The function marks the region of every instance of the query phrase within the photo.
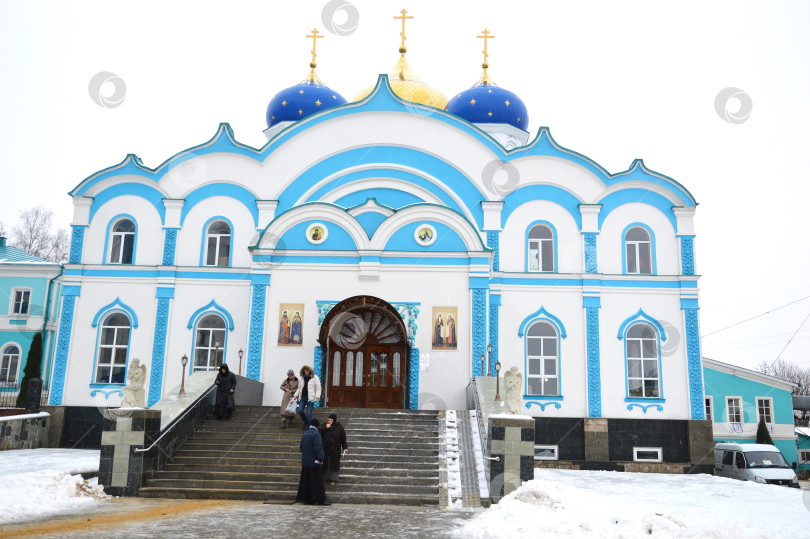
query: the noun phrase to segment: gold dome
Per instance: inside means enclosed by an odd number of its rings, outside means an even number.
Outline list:
[[[448,101],[447,97],[440,91],[428,85],[416,76],[402,54],[399,60],[389,75],[390,86],[396,95],[403,99],[414,103],[426,105],[440,109],[444,109]],[[352,101],[360,101],[369,95],[376,86],[372,85],[357,94]]]

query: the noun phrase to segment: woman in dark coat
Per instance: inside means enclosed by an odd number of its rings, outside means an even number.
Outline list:
[[[324,479],[333,484],[338,481],[339,476],[341,453],[348,449],[344,427],[337,420],[336,414],[330,414],[326,424],[320,428],[323,441],[323,447],[325,458],[323,467],[324,473]]]
[[[235,375],[229,371],[227,364],[223,363],[220,367],[215,382],[216,387],[215,414],[218,420],[226,420],[231,418],[233,411],[233,394],[237,383]]]

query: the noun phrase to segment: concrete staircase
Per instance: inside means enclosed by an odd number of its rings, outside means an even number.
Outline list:
[[[239,407],[231,421],[219,421],[210,416],[176,453],[169,463],[140,489],[139,494],[145,497],[294,501],[297,491],[300,469],[299,441],[303,432],[301,418],[296,418],[293,428],[280,429],[279,407]],[[329,413],[336,413],[346,432],[349,449],[341,464],[340,481],[334,486],[326,485],[327,499],[334,503],[352,503],[438,506],[439,500],[439,419],[436,411],[315,408],[314,416],[323,422]]]

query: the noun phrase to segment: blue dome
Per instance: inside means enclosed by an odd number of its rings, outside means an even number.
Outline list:
[[[315,78],[310,77],[302,82],[277,93],[270,102],[267,108],[266,119],[269,128],[282,121],[296,121],[315,113],[339,105],[347,104],[345,98],[338,93],[330,89]]]
[[[520,98],[514,93],[489,83],[480,82],[474,86],[456,95],[447,103],[445,110],[462,118],[472,123],[505,123],[528,132],[528,124],[529,120],[526,106]]]

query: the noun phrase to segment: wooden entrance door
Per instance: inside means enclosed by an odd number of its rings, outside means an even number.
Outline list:
[[[407,380],[407,338],[401,316],[388,304],[382,305],[364,301],[350,306],[344,311],[328,320],[326,375],[327,381],[327,406],[339,407],[403,408],[405,404],[405,387]]]

